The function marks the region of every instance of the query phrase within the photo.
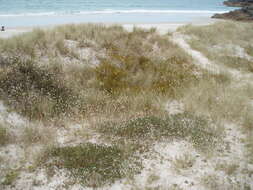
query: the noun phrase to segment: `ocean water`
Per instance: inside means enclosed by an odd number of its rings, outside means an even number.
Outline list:
[[[28,26],[57,24],[83,22],[97,22],[146,23],[178,22],[190,22],[197,19],[209,17],[215,13],[219,13],[228,11],[232,9],[222,5],[223,0],[0,0],[0,25],[3,25],[11,27],[22,26]]]

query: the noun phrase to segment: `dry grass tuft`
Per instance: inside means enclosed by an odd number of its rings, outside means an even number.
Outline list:
[[[235,88],[234,86],[226,83],[220,83],[219,81],[213,80],[210,77],[209,79],[201,81],[185,91],[182,100],[184,103],[186,110],[190,112],[202,115],[206,115],[212,118],[217,121],[228,121],[235,122],[239,124],[245,122],[246,116],[252,113],[251,105],[249,103],[250,100],[248,94],[248,88],[243,86]]]

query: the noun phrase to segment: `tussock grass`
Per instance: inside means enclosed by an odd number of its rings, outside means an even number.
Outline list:
[[[109,92],[121,91],[125,90],[134,91],[142,91],[147,90],[165,93],[175,94],[175,89],[185,85],[188,82],[194,80],[194,76],[192,72],[193,65],[188,64],[186,66],[187,60],[182,60],[176,57],[171,58],[163,62],[153,62],[145,57],[119,56],[115,58],[115,63],[107,60],[103,61],[100,66],[96,68],[96,74],[97,80],[101,82],[101,87]]]
[[[182,114],[172,115],[165,118],[161,118],[154,116],[143,117],[134,119],[121,123],[117,123],[111,122],[101,126],[99,131],[105,134],[112,134],[119,137],[124,139],[128,139],[133,141],[158,140],[165,138],[179,139],[188,140],[198,149],[203,150],[206,148],[211,148],[216,143],[219,136],[216,132],[215,129],[207,119],[202,117],[195,116],[189,113],[184,113]]]
[[[249,23],[227,22],[218,22],[212,25],[202,26],[196,26],[188,25],[183,27],[179,29],[179,31],[192,37],[189,41],[192,47],[197,50],[203,53],[210,59],[214,61],[218,64],[226,65],[226,66],[239,69],[244,71],[251,72],[253,67],[253,63],[246,58],[245,58],[244,54],[240,55],[240,47],[248,55],[252,56],[253,45],[252,35],[253,37],[253,24]]]
[[[243,123],[248,126],[247,122],[251,123],[246,117],[252,113],[252,109],[249,103],[250,101],[248,87],[243,86],[235,88],[234,86],[226,83],[220,83],[219,81],[213,80],[211,78],[207,80],[203,80],[197,84],[196,84],[185,91],[185,96],[181,99],[184,103],[186,110],[190,112],[202,115],[206,115],[212,118],[217,121],[229,121],[237,123],[241,125]]]
[[[2,42],[0,46],[0,52],[5,54],[9,56],[22,56],[23,59],[29,58],[34,58],[40,54],[47,53],[50,51],[47,51],[50,43],[52,43],[53,39],[47,37],[50,37],[48,36],[47,36],[46,32],[40,29],[36,29],[32,32],[24,33],[24,34],[17,36],[15,36],[9,39],[2,40]],[[36,48],[43,50],[42,52],[38,52]]]
[[[49,162],[48,167],[55,167],[68,169],[71,173],[73,178],[78,178],[81,183],[85,186],[94,187],[98,187],[105,184],[114,182],[116,180],[124,177],[127,174],[125,173],[128,169],[128,165],[126,165],[127,157],[124,152],[116,146],[109,146],[99,145],[89,143],[83,144],[73,147],[65,147],[57,148],[59,147],[52,148],[47,151],[45,155],[47,159],[54,159]]]

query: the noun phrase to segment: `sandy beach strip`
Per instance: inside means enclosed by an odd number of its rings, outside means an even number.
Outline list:
[[[159,33],[161,34],[165,34],[169,32],[173,32],[177,30],[177,28],[187,24],[198,25],[205,25],[213,23],[217,21],[216,19],[203,19],[205,20],[191,22],[171,23],[99,23],[108,26],[116,24],[118,25],[122,25],[126,30],[131,31],[134,27],[138,27],[146,29],[155,28],[156,28]],[[8,38],[27,32],[29,32],[36,28],[44,29],[46,30],[60,25],[50,25],[48,26],[42,26],[36,27],[38,26],[30,27],[20,27],[8,28],[7,26],[5,31],[0,31],[0,38]],[[84,23],[79,23],[82,24],[86,24]],[[96,24],[100,24],[98,23],[93,23]]]

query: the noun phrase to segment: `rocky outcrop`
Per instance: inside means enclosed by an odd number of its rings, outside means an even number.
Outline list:
[[[240,21],[253,21],[253,0],[229,0],[224,2],[225,5],[233,7],[242,7],[242,8],[237,10],[231,11],[227,13],[220,14],[216,14],[211,18],[226,19],[230,19]]]
[[[229,1],[225,1],[224,4],[225,5],[232,7],[244,7],[253,5],[253,0],[227,0]]]

